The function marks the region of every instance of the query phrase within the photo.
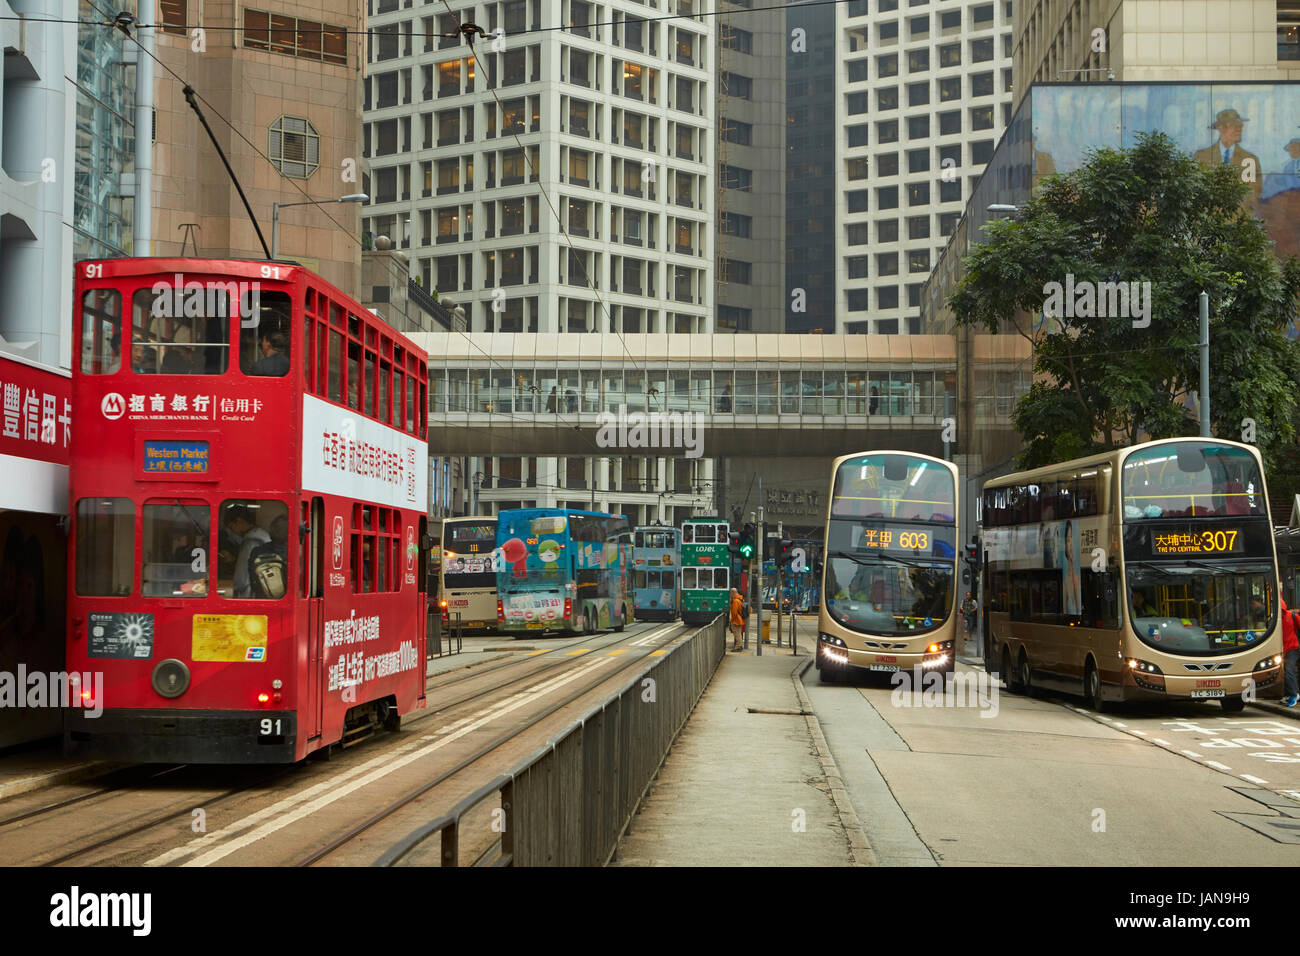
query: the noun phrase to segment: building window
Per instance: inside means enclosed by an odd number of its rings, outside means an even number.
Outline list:
[[[751,285],[752,267],[751,263],[739,260],[719,258],[718,263],[719,281],[724,282]]]
[[[878,276],[890,276],[898,274],[898,252],[889,252],[887,253],[878,253],[876,256],[877,262],[876,271]]]
[[[911,183],[907,186],[909,206],[926,205],[930,203],[930,186],[928,181],[925,182]]]
[[[847,178],[852,181],[866,179],[868,175],[868,161],[865,159],[851,159],[847,161]]]
[[[994,144],[993,140],[985,140],[971,144],[971,160],[973,164],[986,164],[992,159]]]
[[[909,117],[907,121],[908,125],[908,135],[909,139],[916,139],[927,138],[930,134],[930,115],[925,115]]]
[[[741,145],[752,145],[752,124],[742,122],[724,117],[722,131],[722,138],[727,141]]]
[[[864,223],[851,224],[846,226],[847,242],[848,246],[865,245],[868,243],[868,225]]]
[[[923,105],[927,105],[930,101],[929,82],[922,82],[908,85],[907,89],[908,95],[908,103],[909,107],[913,107]]]
[[[961,120],[961,114],[957,111],[938,113],[940,135],[947,135],[962,133]]]
[[[887,220],[878,220],[876,224],[877,232],[877,242],[883,244],[897,242],[899,237],[899,224],[897,219],[891,219]]]
[[[899,171],[899,160],[898,153],[887,153],[876,155],[877,175],[881,177],[885,177],[897,175]]]
[[[992,129],[994,125],[994,114],[992,105],[984,107],[977,107],[971,109],[972,130],[985,130]]]
[[[959,43],[953,43],[941,46],[938,49],[940,68],[956,67],[961,65],[961,47]]]
[[[847,127],[847,138],[849,147],[864,147],[868,145],[869,137],[869,128],[866,123]]]
[[[868,209],[868,190],[854,190],[847,193],[847,209],[849,213],[866,212]]]
[[[994,59],[994,40],[990,37],[971,41],[971,58],[973,62],[985,62]]]
[[[160,12],[163,32],[179,35],[186,36],[187,16],[187,0],[160,0]]]
[[[898,309],[898,290],[896,286],[887,286],[877,288],[877,306],[881,309]],[[889,334],[897,332],[897,319],[892,321],[892,331],[886,323],[890,320],[880,320],[877,324],[877,330],[879,334]]]
[[[956,228],[961,218],[961,213],[957,212],[951,213],[941,213],[939,219],[939,232],[942,237],[947,237],[952,235]]]
[[[869,307],[869,290],[865,289],[847,290],[847,307],[849,312],[858,312],[867,311]]]
[[[971,80],[971,95],[974,97],[994,95],[994,76],[993,72],[987,72],[972,75]]]
[[[869,78],[869,64],[867,60],[863,59],[848,62],[847,67],[847,83],[853,83],[866,82]]]
[[[718,41],[723,48],[737,52],[748,54],[752,53],[753,34],[747,31],[733,27],[727,24],[720,24],[719,28]]]
[[[319,168],[319,136],[314,128],[306,119],[286,116],[281,116],[271,125],[269,135],[269,158],[283,176],[297,178],[307,178]]]
[[[866,278],[868,274],[868,257],[864,255],[848,257],[846,260],[848,276],[850,279],[861,278]]]
[[[952,77],[939,80],[939,93],[940,101],[944,102],[961,99],[962,94],[961,80],[960,77]]]
[[[899,126],[897,120],[890,120],[886,121],[881,121],[876,123],[876,138],[878,144],[885,144],[897,142],[899,137]]]
[[[925,239],[930,237],[930,221],[929,216],[922,216],[908,218],[908,235],[910,240]]]
[[[957,201],[961,200],[961,179],[955,179],[951,181],[940,181],[939,186],[939,199],[941,203]]]
[[[244,9],[243,45],[247,48],[255,49],[338,64],[347,64],[346,27],[260,11]]]
[[[716,325],[720,329],[726,329],[736,331],[747,331],[751,328],[752,320],[752,309],[723,305],[719,305],[717,311]]]
[[[723,212],[720,219],[721,230],[722,234],[745,238],[750,238],[752,231],[752,217],[738,214]]]
[[[876,58],[878,78],[885,78],[897,76],[899,67],[899,61],[898,54],[890,54],[879,56]]]
[[[929,150],[912,150],[908,152],[908,167],[909,173],[925,172],[929,170],[930,166]]]
[[[930,64],[929,49],[924,47],[919,49],[909,51],[907,55],[908,59],[908,67],[909,73],[924,72],[929,70]]]
[[[899,101],[897,87],[885,87],[877,90],[877,109],[881,111],[897,109]],[[854,94],[849,97],[852,102],[852,96],[859,96],[862,94]],[[863,112],[866,110],[861,110],[858,112]]]
[[[723,188],[732,189],[740,191],[752,191],[752,170],[720,163],[719,170],[719,176]]]
[[[890,209],[897,208],[898,204],[898,190],[897,186],[877,187],[877,209]]]

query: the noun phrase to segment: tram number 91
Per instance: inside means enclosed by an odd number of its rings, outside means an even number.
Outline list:
[[[898,540],[899,547],[905,549],[923,550],[929,548],[928,533],[922,532],[904,532],[899,535]]]
[[[259,736],[282,736],[282,718],[264,718],[260,720],[259,731]]]

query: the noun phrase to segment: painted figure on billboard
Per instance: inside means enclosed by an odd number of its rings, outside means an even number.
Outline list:
[[[1258,157],[1244,149],[1240,144],[1243,136],[1245,119],[1234,109],[1224,109],[1219,112],[1210,128],[1218,132],[1217,142],[1194,153],[1194,159],[1207,165],[1232,165],[1240,169],[1242,179],[1251,187],[1255,200],[1260,199],[1263,186],[1262,170]]]

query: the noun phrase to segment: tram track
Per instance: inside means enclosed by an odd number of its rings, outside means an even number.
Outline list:
[[[547,676],[566,665],[611,648],[628,640],[643,640],[657,634],[669,641],[681,636],[680,625],[676,634],[671,627],[661,625],[642,632],[590,635],[546,649],[546,655],[536,654],[503,662],[491,671],[533,663],[541,666],[525,667],[525,673],[504,682],[495,682],[481,689],[406,716],[402,723],[403,730],[436,716],[445,716],[467,704],[496,695],[520,682],[555,679]],[[86,857],[100,850],[192,815],[196,806],[200,806],[208,813],[253,792],[261,790],[288,775],[305,769],[309,764],[305,761],[290,765],[262,768],[266,772],[240,786],[228,788],[198,801],[188,800],[183,805],[143,819],[136,815],[126,821],[126,827],[37,864],[43,866],[58,866]],[[189,770],[212,771],[211,766],[182,764],[145,770],[148,766],[129,767],[113,773],[129,773],[140,779],[119,780],[86,793],[27,810],[0,821],[0,828],[21,823],[31,824],[63,810],[75,813],[92,806],[106,805],[115,798],[127,799],[147,792],[150,784],[170,775]],[[588,653],[547,660],[548,655],[584,644]],[[381,753],[386,745],[399,745],[404,736],[399,732],[379,741]],[[487,676],[488,670],[449,683]],[[635,656],[615,673],[644,658]],[[445,682],[428,688],[433,691],[448,686]],[[29,855],[39,859],[41,850]]]
[[[294,863],[297,868],[311,866],[345,846],[378,824],[390,818],[414,801],[494,752],[507,743],[537,726],[551,716],[592,692],[594,688],[646,662],[650,651],[645,654],[632,657],[609,672],[604,674],[593,684],[585,684],[521,725],[499,734],[488,743],[480,747],[431,780],[412,790],[365,820],[349,829],[326,845]],[[695,632],[697,627],[672,636],[674,640]],[[490,846],[475,862],[483,861],[490,850]]]

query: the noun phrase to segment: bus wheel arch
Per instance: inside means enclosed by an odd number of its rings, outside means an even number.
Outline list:
[[[1008,691],[1013,694],[1019,694],[1024,691],[1012,666],[1012,659],[1009,644],[1003,644],[1001,651],[1000,661],[1001,677]]]
[[[1230,694],[1221,699],[1220,703],[1225,713],[1239,713],[1244,710],[1246,702],[1244,698],[1238,694]]]

